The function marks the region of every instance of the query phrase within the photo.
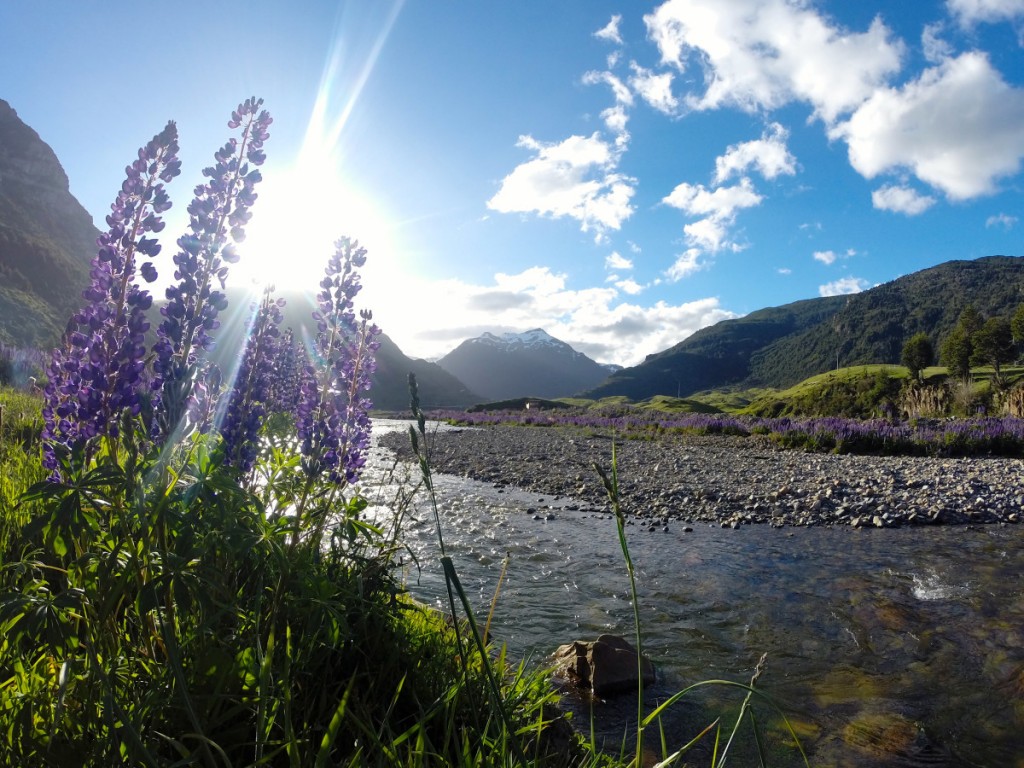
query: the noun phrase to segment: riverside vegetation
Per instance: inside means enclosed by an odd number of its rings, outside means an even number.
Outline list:
[[[173,276],[152,345],[148,317],[164,214],[171,205],[165,186],[181,172],[173,121],[140,150],[110,211],[85,297],[41,378],[42,397],[7,387],[0,392],[0,760],[11,766],[610,765],[640,765],[643,728],[657,728],[659,712],[639,713],[635,754],[607,755],[561,728],[546,672],[511,663],[501,649],[486,645],[443,543],[440,511],[433,507],[454,622],[408,598],[397,573],[405,506],[383,523],[371,523],[357,488],[370,437],[368,389],[379,332],[369,312],[354,309],[366,251],[344,237],[327,263],[313,316],[318,330],[309,350],[280,329],[280,305],[268,292],[250,308],[248,339],[232,370],[223,374],[207,361],[226,301],[223,287],[256,196],[271,119],[258,99],[247,99],[230,115],[233,135],[218,152],[189,206],[189,229],[177,242]],[[763,763],[762,732],[749,705],[764,696],[751,685],[710,681],[739,689],[743,697],[732,731],[714,721],[707,729],[711,765],[724,765],[740,723],[750,722]],[[432,490],[422,414],[411,432],[426,488]],[[630,576],[613,464],[607,483]],[[669,756],[662,740],[662,765],[680,761],[683,751]]]

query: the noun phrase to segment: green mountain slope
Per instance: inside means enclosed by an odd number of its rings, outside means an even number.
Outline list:
[[[757,353],[752,359],[749,381],[775,387],[786,387],[839,365],[844,367],[877,363],[899,364],[903,344],[917,332],[927,333],[936,348],[953,327],[963,308],[972,303],[984,316],[1009,315],[1024,299],[1024,259],[1018,257],[994,256],[971,261],[952,261],[902,277],[859,294],[846,297],[842,308],[827,321],[783,339]]]
[[[69,316],[81,303],[81,292],[87,283],[89,265],[97,250],[96,239],[99,235],[89,215],[70,193],[68,179],[54,153],[31,128],[24,124],[7,102],[0,100],[0,342],[17,346],[48,347],[57,342]]]
[[[845,297],[831,297],[796,302],[785,306],[762,309],[741,318],[726,320],[700,330],[668,350],[649,356],[638,366],[623,369],[610,377],[602,384],[586,393],[586,397],[597,399],[619,395],[638,400],[660,395],[681,397],[694,392],[742,383],[750,377],[750,362],[753,355],[779,340],[802,332],[829,319],[842,307]]]
[[[1024,299],[1024,257],[993,256],[970,261],[951,261],[898,279],[855,295],[812,299],[758,311],[705,328],[666,351],[648,357],[642,364],[617,373],[585,395],[594,398],[623,395],[635,400],[661,395],[684,396],[700,391],[730,387],[788,387],[808,377],[837,367],[877,363],[899,364],[903,343],[918,331],[927,333],[936,347],[954,325],[963,308],[971,303],[985,316],[1010,314]]]

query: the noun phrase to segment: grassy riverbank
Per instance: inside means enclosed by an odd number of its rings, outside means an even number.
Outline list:
[[[401,546],[402,508],[383,526],[364,522],[358,492],[337,499],[322,547],[292,540],[293,520],[273,514],[269,497],[243,488],[211,460],[201,439],[175,482],[153,494],[152,467],[136,466],[133,477],[107,472],[82,477],[75,488],[39,484],[47,475],[40,462],[40,398],[0,389],[4,417],[0,432],[0,727],[7,736],[7,764],[18,766],[192,765],[255,766],[259,765],[446,766],[450,765],[627,766],[636,755],[605,755],[570,729],[555,705],[556,695],[543,668],[517,666],[498,646],[479,647],[456,589],[453,595],[456,623],[408,598],[395,565]],[[267,479],[288,465],[280,435],[268,435]],[[457,586],[456,566],[445,556],[442,560]]]
[[[564,739],[549,741],[553,694],[542,672],[517,668],[494,648],[486,658],[500,682],[496,692],[488,688],[483,660],[465,630],[407,598],[392,566],[399,542],[400,510],[388,529],[361,524],[359,495],[336,501],[339,513],[321,547],[293,544],[289,519],[273,516],[258,495],[245,493],[202,457],[202,445],[169,492],[176,508],[165,508],[136,477],[92,476],[57,500],[38,489],[20,506],[17,499],[46,475],[39,461],[39,399],[5,389],[0,395],[4,416],[0,434],[0,625],[0,725],[6,737],[5,765],[135,765],[503,765],[514,738],[535,765],[561,765],[582,747]],[[168,511],[159,532],[144,524]]]

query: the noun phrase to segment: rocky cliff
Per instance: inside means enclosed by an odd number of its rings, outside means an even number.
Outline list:
[[[0,342],[17,346],[49,347],[57,341],[70,315],[81,303],[81,292],[88,281],[89,264],[96,251],[95,241],[99,234],[90,216],[70,193],[68,179],[54,152],[33,129],[26,125],[6,101],[0,100]]]

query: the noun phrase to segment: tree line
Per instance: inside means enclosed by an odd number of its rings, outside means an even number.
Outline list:
[[[968,305],[961,313],[955,326],[942,342],[939,351],[939,362],[948,369],[950,375],[965,380],[969,379],[972,366],[992,366],[994,384],[998,387],[1003,387],[1002,366],[1017,360],[1019,347],[1024,343],[1024,304],[1020,304],[1011,316],[995,316],[985,319],[973,305]],[[912,379],[921,380],[923,370],[935,362],[935,350],[927,333],[919,332],[910,338],[903,346],[901,363],[909,369]]]

